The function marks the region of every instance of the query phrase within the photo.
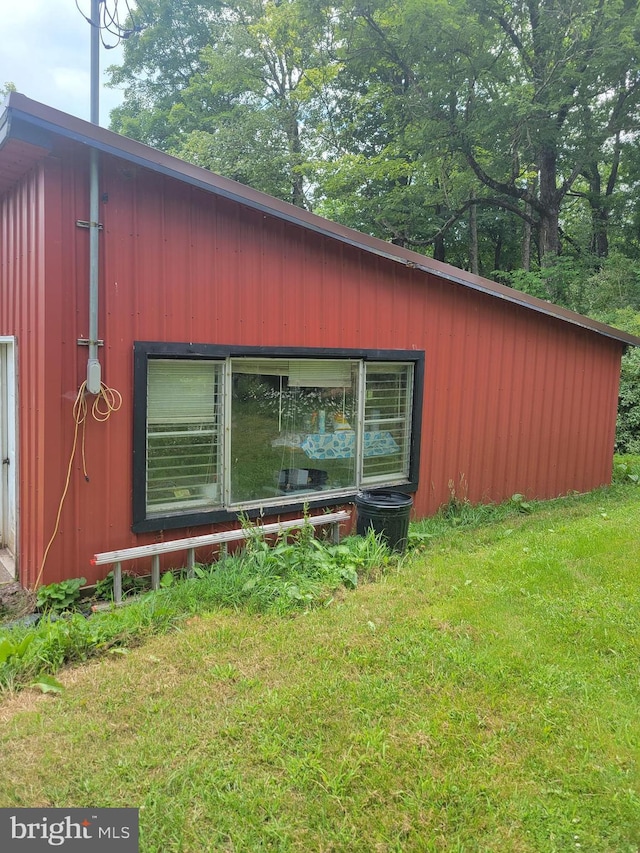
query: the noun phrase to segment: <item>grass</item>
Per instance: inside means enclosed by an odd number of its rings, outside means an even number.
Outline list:
[[[304,525],[296,534],[267,540],[256,531],[241,548],[211,564],[194,566],[194,578],[186,578],[183,570],[165,573],[160,581],[161,590],[135,595],[126,608],[112,608],[86,618],[87,601],[75,601],[82,578],[39,588],[47,605],[57,605],[46,610],[34,627],[32,617],[0,627],[0,693],[35,685],[44,691],[62,689],[53,677],[64,664],[86,660],[116,648],[120,652],[154,635],[174,629],[189,616],[226,608],[243,609],[250,613],[290,614],[294,611],[325,605],[345,588],[354,589],[360,581],[379,575],[392,560],[388,549],[371,530],[365,537],[351,535],[337,545],[317,538],[312,525]],[[113,590],[112,574],[96,587],[96,593],[107,595]],[[133,584],[130,588],[133,594],[141,591]]]
[[[0,806],[140,806],[142,851],[154,851],[448,851],[636,853],[640,845],[640,730],[638,542],[640,490],[630,483],[579,498],[534,505],[528,514],[513,506],[481,511],[462,504],[414,528],[421,547],[376,582],[335,596],[331,603],[290,616],[227,610],[193,615],[171,631],[131,650],[64,671],[65,694],[52,697],[23,692],[0,704]]]

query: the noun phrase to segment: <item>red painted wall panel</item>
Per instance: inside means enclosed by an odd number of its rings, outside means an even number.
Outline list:
[[[590,489],[610,480],[621,345],[594,333],[347,246],[225,200],[106,157],[102,161],[100,338],[104,381],[122,395],[122,407],[104,422],[87,419],[85,453],[89,480],[85,480],[78,450],[59,527],[48,557],[44,581],[83,574],[92,582],[105,571],[88,566],[91,553],[158,540],[163,534],[134,535],[131,531],[133,342],[139,340],[275,346],[420,349],[426,353],[420,487],[415,499],[415,515],[431,514],[454,493],[472,501],[502,501],[518,491],[537,499]],[[2,265],[1,332],[20,336],[21,458],[21,539],[22,581],[33,583],[53,526],[73,444],[72,402],[85,375],[87,351],[75,341],[87,335],[87,232],[74,223],[87,218],[87,165],[77,159],[48,159],[43,170],[3,202],[2,250],[14,259]],[[168,532],[167,539],[205,530]]]
[[[42,297],[43,243],[42,239],[43,179],[41,171],[36,168],[0,200],[0,221],[2,225],[0,236],[0,334],[16,337],[16,356],[19,387],[19,402],[17,462],[21,474],[18,491],[20,513],[18,517],[18,573],[23,565],[36,565],[42,550],[44,495],[42,484],[43,462],[43,418],[45,385],[41,355],[44,309]],[[31,520],[29,539],[24,535],[25,519]],[[33,484],[33,488],[27,488],[25,484]]]

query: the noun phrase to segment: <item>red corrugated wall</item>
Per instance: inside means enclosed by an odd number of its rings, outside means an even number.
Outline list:
[[[104,423],[88,419],[86,437],[87,482],[77,452],[59,528],[47,560],[44,582],[81,574],[91,581],[105,573],[88,566],[91,553],[157,540],[162,534],[134,535],[131,531],[132,448],[132,347],[135,340],[277,346],[424,349],[426,360],[420,486],[414,502],[416,516],[432,513],[454,493],[473,502],[504,500],[516,492],[538,498],[591,489],[610,480],[621,345],[594,333],[380,258],[177,182],[105,157],[102,164],[100,337],[104,381],[122,394],[123,406]],[[34,245],[28,267],[2,286],[3,333],[12,334],[12,321],[19,331],[21,444],[21,580],[33,584],[56,517],[74,437],[72,403],[86,371],[87,350],[75,341],[87,335],[87,231],[76,227],[76,219],[88,219],[87,166],[76,157],[47,160],[44,175],[36,176],[13,196],[10,218],[22,231],[20,240]],[[168,532],[167,538],[207,531],[199,529]]]
[[[20,471],[18,486],[18,551],[20,559],[17,568],[36,565],[42,553],[45,506],[44,482],[45,438],[43,423],[46,388],[42,359],[45,309],[44,296],[44,263],[45,251],[42,227],[44,203],[44,178],[42,170],[36,166],[11,192],[0,198],[0,334],[16,338],[17,371],[19,387],[19,395],[17,463]],[[23,535],[27,528],[30,535]]]

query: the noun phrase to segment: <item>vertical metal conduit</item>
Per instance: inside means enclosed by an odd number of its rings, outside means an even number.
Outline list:
[[[99,151],[95,148],[90,149],[90,167],[89,232],[90,236],[89,253],[89,351],[87,367],[87,391],[92,394],[99,394],[101,386],[101,367],[98,357],[98,328],[99,276]],[[99,19],[99,7],[101,0],[92,0],[91,11],[91,90],[90,119],[92,123],[99,125],[99,52],[100,42]]]

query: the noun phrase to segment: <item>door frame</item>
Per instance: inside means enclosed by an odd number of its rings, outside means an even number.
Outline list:
[[[16,579],[18,532],[18,458],[17,353],[16,338],[12,336],[0,336],[0,520],[0,559],[5,569]]]

